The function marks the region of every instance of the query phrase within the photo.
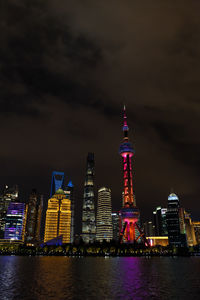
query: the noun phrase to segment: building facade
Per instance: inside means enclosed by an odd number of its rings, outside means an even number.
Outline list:
[[[71,232],[70,238],[70,242],[72,243],[74,242],[75,228],[74,217],[75,219],[75,207],[74,190],[74,186],[72,182],[73,181],[69,181],[69,182],[65,190],[64,191],[65,194],[68,200],[69,199],[71,202],[71,228],[70,232]]]
[[[147,241],[148,239],[149,244],[151,247],[154,246],[164,246],[164,247],[168,246],[169,242],[168,244],[168,237],[166,236],[146,236]]]
[[[194,229],[195,235],[197,244],[199,245],[200,243],[200,222],[198,221],[194,221],[192,222]]]
[[[27,214],[27,206],[25,203],[15,202],[10,202],[7,212],[6,216],[5,231],[4,237],[5,239],[14,240],[19,240],[24,241],[25,239],[25,233]]]
[[[95,206],[94,185],[94,154],[92,153],[88,153],[87,159],[86,170],[86,174],[84,186],[83,204],[82,213],[82,238],[85,243],[92,243],[95,241],[96,237],[96,232],[95,211]]]
[[[168,198],[168,206],[166,216],[168,235],[169,245],[177,247],[186,247],[187,245],[185,230],[184,217],[184,212],[180,205],[179,199],[177,195],[173,193],[171,193]]]
[[[32,191],[29,198],[27,214],[26,231],[26,237],[25,239],[27,244],[31,244],[33,245],[39,243],[41,239],[41,222],[42,218],[43,202],[43,196],[39,196],[36,190],[32,190]]]
[[[111,191],[109,188],[103,187],[98,190],[97,216],[96,227],[96,241],[103,242],[104,240],[108,242],[110,242],[113,238],[113,233],[112,218],[111,195]]]
[[[120,216],[119,211],[113,211],[112,214],[112,219],[113,235],[113,240],[118,241],[119,241],[120,233],[120,225],[119,227],[120,223],[119,225]]]
[[[146,237],[151,236],[155,236],[155,226],[154,226],[152,221],[148,221],[144,222],[143,226],[145,235]]]
[[[12,186],[14,187],[9,187],[6,185],[1,195],[0,196],[0,238],[2,238],[4,237],[5,229],[5,224],[6,216],[9,205],[11,201],[16,202],[18,201],[18,186],[16,185]]]
[[[191,219],[190,213],[189,213],[185,211],[184,214],[185,226],[187,241],[187,245],[190,247],[197,245],[196,237],[193,223]]]
[[[56,238],[60,236],[62,236],[62,243],[70,243],[71,220],[71,202],[68,198],[67,200],[65,193],[62,189],[58,189],[54,195],[48,201],[48,206],[46,214],[45,227],[45,232],[44,241],[45,243]]]
[[[155,236],[167,236],[168,234],[167,227],[166,216],[167,208],[161,208],[160,206],[156,208],[154,212],[153,210],[153,223],[155,234]]]

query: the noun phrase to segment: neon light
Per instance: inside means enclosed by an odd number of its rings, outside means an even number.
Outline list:
[[[25,229],[27,212],[27,207],[25,204],[25,203],[14,202],[10,202],[7,212],[4,239],[20,240],[24,240]]]
[[[139,218],[139,211],[136,207],[136,205],[133,193],[132,170],[132,159],[134,152],[134,150],[131,144],[128,140],[128,133],[129,127],[128,129],[126,111],[124,106],[124,116],[123,125],[124,139],[119,149],[119,153],[122,157],[123,169],[124,202],[124,206],[121,211],[121,236],[123,236],[124,242],[128,242],[133,243],[136,239],[136,224]]]

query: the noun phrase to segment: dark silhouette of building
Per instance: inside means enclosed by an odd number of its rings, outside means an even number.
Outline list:
[[[145,221],[143,225],[144,229],[144,232],[146,237],[155,236],[155,226],[154,226],[152,221],[146,221],[146,223]]]
[[[92,153],[88,153],[87,159],[86,170],[86,174],[84,186],[83,204],[82,215],[82,236],[83,240],[85,243],[94,242],[96,237],[96,230],[95,215],[95,211],[94,184],[94,154]]]
[[[40,242],[41,238],[41,222],[42,218],[43,202],[43,196],[38,194],[37,192],[34,188],[31,193],[29,198],[27,214],[26,229],[26,237],[25,239],[27,244],[35,245],[36,244]]]

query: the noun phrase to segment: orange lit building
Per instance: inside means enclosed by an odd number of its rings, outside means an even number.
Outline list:
[[[195,233],[196,241],[199,246],[200,243],[200,222],[199,221],[197,222],[198,221],[194,221],[192,222],[194,229]]]
[[[168,237],[166,236],[148,236],[150,237],[146,237],[146,238],[148,241],[151,247],[152,246],[159,246],[157,245],[164,246],[168,246],[169,242],[168,241]]]
[[[189,213],[185,211],[184,213],[185,221],[186,234],[187,240],[187,245],[190,247],[195,246],[197,243],[195,233],[194,226],[192,222],[191,217]]]
[[[62,243],[70,243],[71,214],[71,202],[68,198],[67,200],[65,193],[62,189],[58,189],[54,195],[48,201],[48,206],[46,214],[45,231],[44,242],[46,242],[55,238],[62,235]]]

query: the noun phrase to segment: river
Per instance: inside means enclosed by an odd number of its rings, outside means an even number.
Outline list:
[[[73,299],[78,300],[97,299],[101,300],[106,299],[110,300],[115,299],[132,299],[136,300],[143,299],[187,299],[191,300],[196,299],[200,299],[200,257],[155,257],[151,258],[139,257],[117,257],[113,258],[93,257],[33,257],[11,256],[0,256],[0,299],[3,300],[42,300],[51,299],[58,300]]]

